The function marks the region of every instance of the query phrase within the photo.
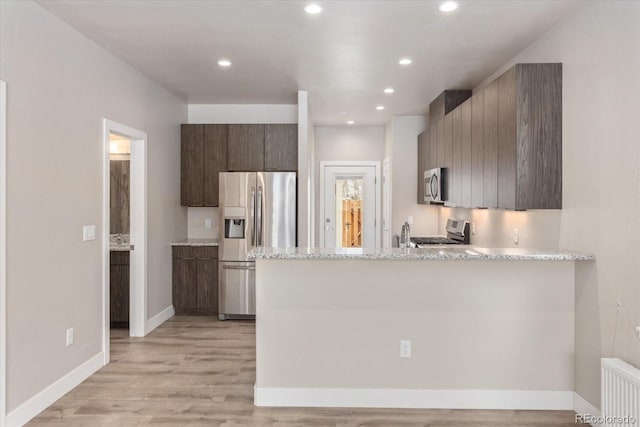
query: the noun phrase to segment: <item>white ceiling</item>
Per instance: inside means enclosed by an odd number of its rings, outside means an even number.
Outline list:
[[[461,0],[459,11],[446,15],[438,11],[438,1],[319,1],[325,11],[319,15],[307,15],[302,8],[309,2],[297,0],[260,1],[256,0],[234,1],[167,1],[113,0],[91,1],[67,0],[41,1],[41,5],[173,93],[191,104],[296,104],[298,90],[308,90],[314,122],[318,124],[344,124],[346,120],[355,120],[356,125],[384,124],[394,115],[419,114],[427,112],[429,102],[445,89],[471,88],[480,83],[564,16],[574,10],[584,0]],[[229,69],[221,69],[216,61],[223,57],[234,63]],[[411,57],[414,63],[406,68],[396,62],[405,56]],[[382,92],[387,85],[397,89],[392,96]],[[379,103],[387,107],[381,112],[374,109]]]

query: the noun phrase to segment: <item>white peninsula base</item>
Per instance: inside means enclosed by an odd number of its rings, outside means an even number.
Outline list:
[[[389,260],[383,259],[313,259],[257,256],[256,308],[257,366],[255,405],[263,406],[439,408],[568,410],[573,408],[574,372],[574,308],[575,264],[574,260],[470,259]],[[411,340],[411,358],[400,358],[400,340]]]

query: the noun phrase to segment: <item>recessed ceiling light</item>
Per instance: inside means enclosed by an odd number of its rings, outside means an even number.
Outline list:
[[[308,4],[304,9],[306,13],[311,14],[318,14],[322,12],[324,10],[323,9],[320,5],[313,3],[312,4]]]
[[[376,110],[384,110],[385,107],[382,105],[378,105],[377,107],[376,105]]]
[[[398,61],[399,64],[404,66],[409,65],[413,62],[412,61],[410,58],[403,58]]]
[[[349,125],[353,125],[355,122],[352,120],[348,120],[350,121],[347,121],[348,126]]]
[[[222,67],[227,67],[231,66],[232,62],[226,59],[221,59],[218,61],[218,65]]]
[[[384,93],[389,94],[391,94],[395,92],[394,88],[388,87],[384,89]]]
[[[459,3],[455,1],[445,1],[440,4],[438,8],[441,12],[445,12],[446,13],[454,11],[459,8]]]

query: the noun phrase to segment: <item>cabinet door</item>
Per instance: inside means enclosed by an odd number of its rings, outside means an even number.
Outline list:
[[[228,126],[228,158],[227,167],[228,171],[260,171],[264,170],[265,147],[265,125],[261,124],[232,124]]]
[[[498,148],[498,87],[497,80],[493,80],[484,90],[483,133],[483,174],[484,180],[483,191],[484,207],[489,208],[497,208],[498,199],[497,192],[498,186],[497,182],[498,178],[497,152]]]
[[[129,271],[129,252],[112,251],[110,254],[110,321],[112,325],[117,327],[124,326],[129,320],[129,307],[130,301],[129,294],[129,286],[130,282]]]
[[[427,164],[429,156],[429,147],[427,135],[427,130],[418,135],[418,145],[417,168],[418,173],[417,182],[418,186],[417,191],[417,200],[418,204],[425,204],[424,197],[424,172],[428,169]]]
[[[483,179],[483,122],[484,100],[484,92],[480,91],[472,96],[471,128],[471,159],[472,163],[471,168],[471,183],[472,187],[471,192],[472,194],[471,207],[484,207]]]
[[[437,124],[434,123],[428,127],[429,134],[430,148],[430,154],[429,169],[440,167],[439,163],[438,158],[439,157],[438,152],[437,128]]]
[[[498,151],[498,208],[515,209],[516,193],[516,68],[514,67],[498,78]]]
[[[227,125],[221,124],[208,124],[204,126],[204,145],[203,154],[204,152],[203,202],[204,206],[218,206],[219,202],[219,172],[226,172],[228,130]]]
[[[173,257],[173,304],[176,310],[180,310],[197,308],[197,266],[195,258],[181,258]]]
[[[212,312],[217,312],[217,289],[218,263],[216,259],[208,258],[196,258],[197,270],[197,308]]]
[[[472,184],[471,180],[472,166],[472,120],[472,110],[471,99],[469,99],[461,105],[461,167],[460,171],[461,189],[461,194],[460,205],[464,207],[472,207],[471,198]]]
[[[450,193],[451,197],[450,204],[453,206],[461,206],[462,166],[462,120],[461,107],[458,107],[450,113],[452,116],[452,163],[450,177],[451,192]]]
[[[265,126],[265,137],[264,170],[269,171],[297,171],[298,167],[298,126],[295,124],[270,124]]]
[[[204,165],[203,151],[204,147],[204,125],[182,124],[181,127],[181,204],[187,206],[203,206],[203,187]]]
[[[442,119],[444,130],[443,134],[444,166],[446,168],[445,191],[445,199],[450,205],[452,197],[452,180],[453,152],[452,153],[453,145],[453,115],[449,114]]]
[[[436,130],[436,146],[437,162],[436,167],[446,167],[446,162],[445,137],[444,133],[445,125],[445,119],[441,119],[437,121],[435,126]]]

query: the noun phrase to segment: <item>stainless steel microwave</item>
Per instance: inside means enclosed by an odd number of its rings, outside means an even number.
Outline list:
[[[445,191],[446,168],[434,168],[424,172],[424,201],[427,203],[441,203],[445,201],[444,191]]]

